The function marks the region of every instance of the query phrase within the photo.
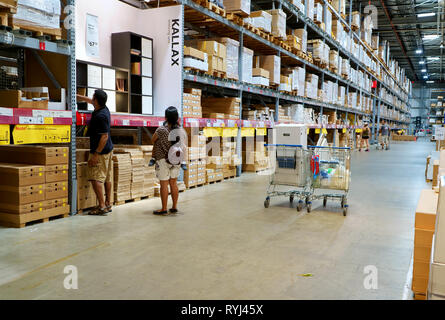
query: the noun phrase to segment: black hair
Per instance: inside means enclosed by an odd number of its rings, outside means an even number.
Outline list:
[[[108,97],[106,92],[100,89],[96,89],[94,94],[93,99],[96,99],[100,107],[102,107],[106,106],[106,104]]]
[[[164,124],[164,125],[168,124],[173,128],[175,128],[179,127],[178,120],[179,118],[179,114],[177,108],[170,106],[165,111],[165,115],[166,121]]]

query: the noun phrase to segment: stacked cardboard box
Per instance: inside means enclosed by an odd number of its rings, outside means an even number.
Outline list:
[[[249,107],[245,106],[244,108],[243,106],[243,119],[248,120],[270,121],[274,119],[274,111],[273,113],[274,108],[269,108],[268,106],[258,105],[250,105]]]
[[[439,177],[440,183],[437,211],[435,222],[435,234],[433,240],[432,251],[429,280],[428,291],[428,299],[433,300],[444,300],[445,294],[445,247],[444,245],[445,231],[445,179],[444,175]],[[442,168],[443,162],[442,155],[440,160]]]
[[[184,47],[184,55],[183,64],[184,68],[188,68],[195,69],[200,70],[198,71],[208,72],[208,54],[197,49],[190,47]]]
[[[304,29],[294,29],[296,30],[292,30],[292,35],[293,35],[300,39],[301,43],[301,49],[305,54],[307,51],[307,31]]]
[[[257,151],[249,151],[243,152],[243,161],[242,170],[246,172],[256,172],[260,171],[265,170],[268,168],[268,159],[266,150],[264,146],[262,147],[264,148],[258,148]]]
[[[226,46],[216,41],[209,40],[209,41],[204,40],[204,41],[196,41],[197,49],[207,53],[208,57],[209,70],[207,74],[214,75],[214,73],[219,73],[226,74],[227,70],[227,58],[226,60],[227,51]]]
[[[280,105],[278,109],[278,121],[291,121],[290,113],[289,110],[289,106],[282,106]]]
[[[91,208],[97,206],[97,198],[89,180],[88,179],[88,162],[81,162],[76,164],[77,172],[77,210],[83,210]]]
[[[333,8],[339,13],[343,15],[347,14],[346,13],[346,0],[333,0],[332,3]]]
[[[221,98],[206,97],[202,99],[202,103],[203,113],[204,117],[213,118],[209,115],[216,113],[220,113],[223,114],[223,118],[228,119],[240,119],[240,98],[227,97]]]
[[[114,198],[117,203],[132,199],[131,198],[131,189],[132,169],[131,158],[130,153],[113,153],[114,177]]]
[[[241,165],[241,159],[238,157],[236,149],[236,142],[231,138],[222,138],[221,149],[221,153],[223,160],[223,177],[225,178],[232,177],[236,176],[236,166]]]
[[[272,16],[272,31],[271,33],[274,37],[282,39],[286,39],[286,14],[283,10],[279,9],[274,9],[276,10],[270,10],[266,11]]]
[[[255,56],[254,58],[254,70],[256,69],[255,68],[259,68],[267,70],[269,73],[269,79],[270,85],[275,85],[279,86],[281,78],[281,60],[279,56],[271,55],[267,56]]]
[[[23,227],[28,222],[43,220],[62,215],[67,216],[70,210],[68,203],[68,158],[69,151],[68,147],[26,146],[0,146],[0,153],[0,175],[0,224],[13,227]]]
[[[266,11],[254,11],[256,12],[251,12],[250,16],[244,19],[244,22],[248,23],[257,28],[265,32],[270,33],[272,32],[272,15]]]
[[[314,61],[322,65],[329,65],[330,59],[330,49],[328,45],[318,38],[317,40],[309,40],[308,43],[308,49],[307,47],[308,52],[312,53],[312,54]]]
[[[144,171],[143,194],[144,198],[145,196],[152,197],[154,196],[154,192],[155,186],[158,181],[157,176],[156,178],[155,166],[149,166],[149,163],[152,158],[152,152],[153,146],[143,145],[145,146],[140,146],[140,148],[143,153],[144,162],[143,160]]]
[[[319,78],[317,75],[308,73],[306,74],[305,91],[305,97],[313,99],[317,99],[318,97],[318,82]]]
[[[225,60],[226,72],[226,76],[228,79],[239,80],[239,42],[230,38],[224,37],[222,38],[210,39],[216,41],[219,43],[224,45],[226,49]]]
[[[222,156],[210,156],[207,158],[206,167],[207,183],[222,181],[224,178],[223,169],[224,167],[223,160]]]
[[[269,82],[270,76],[270,75],[269,71],[261,68],[253,68],[252,73],[252,83],[258,85],[268,87],[270,84],[270,80]]]
[[[224,8],[225,8],[227,12],[234,12],[240,15],[244,16],[248,16],[252,12],[250,11],[251,1],[249,0],[224,0]]]
[[[412,291],[420,297],[426,297],[429,275],[432,244],[433,235],[435,230],[437,205],[438,201],[438,195],[434,190],[428,189],[424,189],[421,193],[415,215],[414,255],[413,268]]]
[[[183,116],[186,118],[202,118],[202,110],[201,99],[202,91],[199,89],[190,88],[186,88],[184,89],[183,98]]]

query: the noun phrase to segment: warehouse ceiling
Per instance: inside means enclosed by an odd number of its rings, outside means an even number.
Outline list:
[[[371,1],[361,0],[359,1],[353,1],[353,11],[358,11],[361,7],[361,12],[364,12],[364,8],[369,5],[374,5],[377,9],[378,23],[376,30],[372,33],[378,33],[380,37],[389,41],[390,45],[390,53],[392,57],[398,61],[400,66],[406,69],[407,74],[410,79],[414,81],[427,82],[425,81],[445,82],[445,78],[444,74],[445,70],[444,17],[443,0],[379,0]]]

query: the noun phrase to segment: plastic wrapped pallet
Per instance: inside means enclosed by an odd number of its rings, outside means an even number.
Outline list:
[[[330,10],[326,10],[325,15],[326,13],[326,21],[324,21],[325,23],[325,30],[328,35],[331,35],[332,31],[332,14]]]
[[[332,34],[338,42],[342,43],[343,41],[343,33],[344,29],[342,24],[341,24],[340,20],[336,19],[333,19],[332,24]]]
[[[256,11],[251,13],[249,18],[245,18],[244,21],[248,20],[253,26],[265,32],[271,33],[272,31],[272,15],[266,11]]]
[[[304,29],[297,29],[292,31],[293,35],[298,37],[301,41],[301,49],[305,54],[307,51],[307,31]]]
[[[338,93],[338,104],[341,106],[345,106],[345,100],[346,92],[346,88],[343,86],[339,86]]]
[[[314,0],[305,0],[305,4],[306,8],[305,9],[307,10],[306,14],[309,19],[314,20]]]
[[[361,17],[359,12],[355,11],[356,12],[352,12],[352,19],[351,26],[357,28],[357,29],[360,28],[361,21]]]
[[[346,0],[333,0],[332,3],[333,8],[339,13],[345,15],[346,11]]]
[[[224,0],[223,4],[226,11],[229,12],[236,12],[241,14],[247,16],[250,14],[251,1],[249,0]]]
[[[268,10],[267,12],[272,15],[272,32],[271,32],[274,37],[281,38],[286,38],[286,15],[284,11],[280,9],[277,9],[273,10]]]
[[[292,81],[290,77],[281,75],[281,79],[279,89],[281,91],[291,92],[292,90]]]
[[[253,60],[254,51],[249,49],[245,47],[244,47],[243,50],[243,64],[242,77],[242,81],[248,83],[252,83]]]
[[[293,85],[292,91],[296,91],[298,96],[304,96],[305,94],[305,83],[306,73],[305,69],[301,67],[298,67],[293,70],[294,78],[293,77],[292,87]]]
[[[226,49],[226,74],[229,79],[239,80],[239,67],[238,69],[239,61],[239,42],[230,38],[225,37],[223,38],[218,38],[214,40],[225,45]]]
[[[280,85],[281,65],[281,60],[279,56],[271,55],[267,56],[256,56],[255,59],[256,60],[254,64],[255,64],[258,69],[258,67],[266,70],[269,71],[269,78],[270,84]]]
[[[339,56],[338,51],[334,50],[330,50],[329,57],[329,67],[332,69],[336,70],[336,72],[338,72]]]
[[[55,34],[51,31],[59,31],[55,33],[61,34],[60,24],[61,6],[60,0],[18,0],[17,11],[13,16],[13,24],[17,26],[27,27],[31,29],[41,30],[50,34]]]
[[[323,21],[323,7],[321,3],[316,3],[314,9],[314,20],[315,22],[322,23]]]
[[[304,1],[302,0],[292,0],[292,3],[303,13],[305,13],[305,8]]]

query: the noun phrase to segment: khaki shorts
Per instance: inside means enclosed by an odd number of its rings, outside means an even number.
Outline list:
[[[180,165],[176,165],[168,164],[165,159],[161,159],[156,161],[155,169],[157,178],[161,181],[167,181],[171,179],[176,179],[179,177],[180,169]]]
[[[103,183],[107,182],[111,182],[111,170],[113,170],[112,156],[112,152],[108,153],[110,154],[100,155],[98,157],[98,162],[96,166],[88,166],[88,180],[91,181],[98,181]],[[92,156],[90,153],[88,161],[89,160],[90,160]]]

